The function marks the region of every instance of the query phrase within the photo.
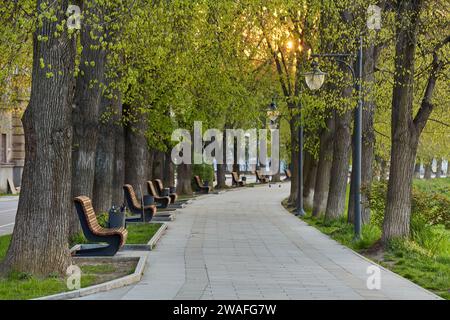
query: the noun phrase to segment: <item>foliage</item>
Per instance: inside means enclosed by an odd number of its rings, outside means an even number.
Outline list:
[[[204,181],[202,182],[208,181],[209,185],[213,185],[214,177],[214,169],[213,165],[205,164],[193,164],[192,167],[192,176],[193,178],[198,175]],[[193,179],[192,184],[192,186],[195,191],[197,189],[196,185]]]
[[[411,224],[411,229],[413,235],[417,235],[419,231],[426,225],[436,225],[440,224],[444,225],[447,229],[450,228],[450,203],[448,191],[448,186],[443,185],[439,182],[431,182],[427,188],[425,182],[416,182],[413,187],[413,194]],[[383,222],[387,188],[387,182],[374,182],[369,198],[372,215],[372,222],[381,228]],[[429,181],[439,180],[433,179]],[[443,194],[440,188],[442,188]]]

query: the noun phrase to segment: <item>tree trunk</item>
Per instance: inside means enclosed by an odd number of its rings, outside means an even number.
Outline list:
[[[425,163],[425,166],[424,179],[431,179],[432,177],[432,160],[428,161],[430,162]]]
[[[227,167],[226,162],[226,136],[224,133],[223,138],[223,150],[222,148],[223,154],[223,164],[217,164],[217,188],[222,189],[227,187],[226,182],[226,171]]]
[[[420,173],[421,165],[420,161],[416,161],[414,169],[414,178],[418,179],[422,178],[421,177]]]
[[[437,158],[436,174],[436,178],[441,178],[442,172],[442,158],[439,158],[438,160]]]
[[[120,119],[115,125],[113,130],[114,138],[114,161],[113,166],[114,172],[112,184],[112,203],[117,206],[118,205],[122,205],[124,202],[123,186],[125,183],[125,134],[122,117],[123,107],[121,101],[118,105],[118,115],[120,115]]]
[[[332,161],[333,157],[333,141],[335,125],[334,114],[326,119],[326,128],[322,130],[320,137],[320,148],[316,179],[315,183],[313,203],[313,216],[319,216],[325,213],[328,197],[331,174]]]
[[[98,137],[96,155],[94,184],[93,195],[93,205],[96,212],[107,212],[113,203],[113,191],[114,169],[115,135],[115,122],[117,121],[117,117],[107,116],[109,117],[100,122],[98,129],[99,133]],[[120,101],[103,96],[101,100],[100,109],[100,115],[116,114],[119,107]],[[114,205],[118,205],[116,202]]]
[[[176,187],[178,195],[192,195],[193,193],[191,185],[192,175],[192,165],[183,163],[177,166],[177,187]]]
[[[313,206],[314,192],[315,184],[317,173],[317,169],[318,163],[310,153],[306,151],[305,156],[305,168],[308,161],[307,171],[306,169],[303,177],[306,177],[303,190],[304,204],[305,208],[312,211]],[[307,162],[306,158],[309,158]]]
[[[333,160],[331,170],[331,175],[329,191],[325,216],[327,220],[335,219],[342,215],[345,209],[346,193],[349,167],[350,149],[351,140],[350,127],[352,113],[350,110],[340,114],[336,111],[335,120],[335,130],[333,150]]]
[[[136,192],[142,197],[141,188],[144,191],[145,184],[149,177],[149,155],[147,141],[145,135],[147,128],[147,122],[144,114],[138,114],[127,105],[124,105],[125,114],[132,114],[136,120],[134,123],[127,123],[124,129],[125,131],[125,183],[132,185]]]
[[[83,48],[79,65],[80,73],[77,78],[74,98],[73,123],[72,176],[72,197],[83,195],[92,198],[93,194],[97,143],[99,122],[99,108],[102,89],[100,85],[104,80],[106,53],[104,49],[94,47],[100,44],[98,40],[92,39],[92,34],[98,37],[103,34],[91,25],[95,22],[89,21],[89,23],[85,23],[80,34],[80,42]],[[75,235],[81,231],[79,220],[75,210],[73,208],[70,229],[70,235]],[[99,14],[99,10],[94,7],[84,9],[85,19],[92,19],[93,16]],[[96,64],[91,65],[92,61]]]
[[[152,172],[153,172],[152,177],[152,179],[159,179],[164,180],[164,163],[165,153],[163,152],[158,150],[154,150],[153,153]]]
[[[175,185],[175,167],[171,159],[171,151],[170,149],[165,153],[164,172],[163,176],[164,186],[169,187],[174,187]]]
[[[397,12],[398,26],[396,32],[396,45],[394,83],[392,99],[391,128],[391,159],[387,198],[383,227],[382,240],[385,246],[393,238],[409,236],[410,229],[411,197],[412,182],[414,165],[420,131],[425,124],[431,110],[430,102],[432,90],[427,86],[426,94],[428,99],[424,99],[418,113],[418,120],[412,118],[415,51],[417,43],[416,38],[421,5],[421,0],[403,1],[399,4]]]
[[[33,60],[31,98],[22,119],[25,138],[25,162],[22,180],[22,186],[12,239],[1,269],[5,274],[11,271],[24,272],[44,276],[54,272],[64,274],[71,260],[68,245],[69,218],[73,205],[71,201],[71,151],[72,143],[71,104],[73,96],[73,77],[76,49],[75,37],[69,38],[65,29],[56,39],[54,35],[58,25],[64,24],[68,0],[51,3],[50,8],[55,9],[56,21],[43,18],[41,27],[36,23],[36,30],[33,35]],[[37,0],[37,11],[45,1]],[[38,41],[38,36],[49,37],[46,41]],[[45,63],[45,68],[41,68],[41,61]],[[53,76],[47,76],[50,71]]]
[[[299,158],[298,135],[298,131],[297,118],[292,114],[289,122],[290,126],[291,144],[290,148],[291,150],[291,161],[292,165],[291,170],[291,184],[289,200],[288,201],[290,205],[297,206],[298,187],[299,189],[298,182],[298,171],[299,167],[298,164]],[[295,105],[289,105],[291,112],[295,107]]]

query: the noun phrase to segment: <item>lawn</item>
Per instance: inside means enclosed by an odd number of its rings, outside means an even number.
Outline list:
[[[128,233],[127,244],[147,244],[153,236],[158,230],[162,224],[158,223],[134,223],[127,226]]]
[[[66,284],[66,280],[62,277],[57,275],[43,279],[34,277],[26,273],[17,273],[13,272],[6,278],[0,278],[0,300],[15,300],[30,299],[63,292],[68,291]],[[97,263],[76,261],[74,263],[80,266],[82,272],[81,283],[82,288],[101,283],[117,278],[121,277],[134,272],[135,265],[125,262],[103,262]],[[145,224],[137,223],[128,225],[129,232],[127,242],[129,244],[145,244],[149,241],[162,224]],[[0,236],[0,262],[5,256],[12,235]],[[84,236],[80,235],[73,240],[77,243],[87,242]]]
[[[449,201],[450,199],[450,177],[446,177],[448,178],[430,179],[427,180],[423,179],[414,179],[414,187],[419,190],[425,192],[432,194],[439,194],[446,197]]]
[[[392,242],[387,249],[382,250],[379,241],[381,236],[380,211],[378,207],[373,210],[371,223],[362,227],[362,238],[358,240],[354,239],[353,225],[347,223],[345,215],[335,221],[327,221],[322,217],[312,217],[308,211],[303,220],[342,244],[362,254],[389,269],[446,299],[450,299],[450,230],[442,224],[433,224],[423,220],[430,215],[416,211],[424,207],[417,206],[413,209],[412,234],[411,239]],[[415,196],[427,199],[436,196],[450,197],[450,178],[443,179],[421,180],[414,181]],[[441,200],[439,210],[432,208],[436,211],[449,211],[448,203]],[[287,207],[287,198],[282,203],[290,212],[292,208]],[[415,199],[416,202],[423,202],[423,199]]]
[[[162,224],[158,223],[129,223],[127,226],[128,234],[126,244],[147,244],[153,236],[158,230]],[[85,238],[83,234],[79,234],[73,238],[70,242],[70,248],[76,244],[84,244],[90,242]],[[99,219],[99,223],[102,224],[103,219]]]

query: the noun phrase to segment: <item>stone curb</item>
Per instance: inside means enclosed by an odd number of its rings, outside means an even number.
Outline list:
[[[134,273],[126,276],[103,283],[81,289],[38,298],[32,300],[61,300],[72,299],[110,290],[122,287],[139,282],[141,279],[144,272],[145,267],[148,253],[141,253],[138,257],[134,256],[124,257],[117,257],[111,258],[120,260],[137,258],[139,259],[136,267]]]

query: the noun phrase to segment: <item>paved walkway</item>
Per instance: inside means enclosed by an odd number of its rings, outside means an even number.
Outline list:
[[[14,227],[15,217],[17,209],[18,202],[19,196],[1,196],[0,199],[0,236],[12,233]]]
[[[218,195],[209,195],[195,201],[178,214],[176,220],[170,223],[169,228],[156,249],[150,253],[146,271],[141,282],[135,285],[87,297],[84,299],[436,299],[436,296],[405,279],[383,269],[381,273],[381,290],[369,290],[366,285],[368,261],[309,226],[284,210],[279,202],[289,194],[289,184],[283,184],[282,188],[263,186],[241,189]]]

